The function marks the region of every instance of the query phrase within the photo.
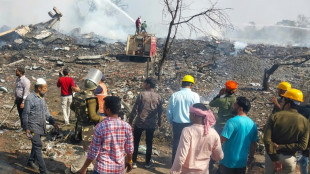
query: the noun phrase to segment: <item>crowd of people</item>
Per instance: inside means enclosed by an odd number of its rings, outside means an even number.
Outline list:
[[[105,78],[101,71],[92,68],[85,78],[83,90],[76,86],[68,68],[64,68],[56,85],[61,88],[61,103],[64,119],[64,124],[70,124],[70,108],[75,114],[76,119],[75,132],[71,139],[82,143],[84,152],[71,166],[65,173],[84,173],[88,170],[92,170],[94,174],[101,173],[125,173],[125,169],[129,172],[137,167],[137,158],[139,145],[142,134],[145,130],[146,151],[145,158],[145,168],[150,169],[153,164],[151,159],[154,133],[157,126],[161,127],[164,100],[155,90],[157,81],[153,78],[144,79],[143,91],[139,93],[129,116],[128,123],[119,117],[121,106],[121,98],[114,96],[108,96],[108,91],[104,82]],[[250,100],[242,96],[235,96],[239,85],[236,81],[228,80],[217,96],[210,101],[209,106],[218,108],[218,113],[215,117],[213,113],[205,104],[200,103],[200,96],[192,90],[195,83],[194,77],[188,74],[182,79],[181,89],[171,95],[166,113],[167,119],[172,126],[173,138],[171,143],[172,147],[172,161],[171,174],[207,174],[212,171],[223,174],[239,174],[246,173],[247,167],[253,163],[258,137],[257,124],[247,115],[251,108]],[[264,129],[264,135],[263,140],[266,148],[265,169],[265,174],[284,173],[295,173],[297,161],[296,156],[299,152],[299,160],[302,174],[307,173],[309,137],[310,126],[309,121],[309,111],[300,107],[303,100],[303,94],[300,90],[292,88],[288,82],[281,82],[278,86],[279,98],[273,97],[274,108],[268,119]],[[40,173],[49,173],[42,157],[42,145],[41,136],[46,135],[46,121],[53,125],[55,129],[60,129],[49,112],[44,97],[47,91],[47,82],[41,78],[37,79],[34,86],[34,91],[30,93],[30,81],[25,76],[25,69],[19,66],[16,70],[16,90],[15,94],[17,107],[21,122],[21,126],[32,143],[32,148],[27,165],[35,169],[39,169]],[[216,162],[219,167],[215,167]]]

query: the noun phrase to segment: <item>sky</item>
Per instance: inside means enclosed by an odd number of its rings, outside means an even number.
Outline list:
[[[108,38],[117,39],[127,38],[127,34],[133,34],[136,29],[132,20],[141,15],[143,21],[146,20],[148,24],[148,31],[161,37],[165,36],[168,22],[167,20],[169,16],[163,12],[163,4],[162,0],[123,0],[123,3],[127,5],[126,12],[133,19],[130,19],[110,5],[109,0],[0,0],[0,27],[6,25],[12,28],[21,25],[35,24],[49,20],[50,18],[47,14],[55,5],[64,15],[60,23],[54,27],[62,32],[68,32],[77,27],[81,28],[83,33],[94,32]],[[310,0],[222,0],[218,0],[217,4],[219,8],[232,8],[227,13],[232,23],[237,27],[247,24],[252,21],[259,25],[272,25],[284,19],[294,20],[300,14],[310,17]],[[188,5],[188,10],[184,11],[184,15],[190,15],[207,8],[209,4],[209,0],[184,0],[184,4]],[[93,12],[89,12],[89,1],[93,1],[97,7],[97,11]],[[184,28],[179,31],[186,33]],[[187,38],[185,34],[181,36]]]

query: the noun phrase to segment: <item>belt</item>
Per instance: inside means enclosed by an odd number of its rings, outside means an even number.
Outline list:
[[[73,94],[68,94],[70,95],[61,95],[62,97],[71,96]]]

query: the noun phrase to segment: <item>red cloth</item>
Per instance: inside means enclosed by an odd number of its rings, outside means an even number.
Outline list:
[[[140,26],[141,22],[139,17],[136,21],[136,26]]]
[[[72,91],[71,87],[75,87],[74,81],[72,77],[60,77],[57,83],[57,87],[61,87],[61,96],[63,96],[72,95]]]

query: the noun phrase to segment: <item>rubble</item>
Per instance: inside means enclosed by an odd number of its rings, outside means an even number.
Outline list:
[[[0,91],[6,92],[7,94],[8,90],[8,89],[2,86],[0,86]]]
[[[122,110],[120,115],[126,120],[133,106],[137,96],[142,89],[146,73],[146,63],[129,61],[128,57],[124,56],[126,44],[122,42],[109,43],[95,33],[81,34],[79,28],[72,31],[70,36],[61,33],[49,27],[50,22],[33,25],[25,26],[5,34],[0,35],[0,85],[0,92],[2,107],[0,106],[1,136],[13,141],[11,149],[15,149],[20,153],[29,154],[31,144],[21,132],[10,131],[20,127],[19,119],[16,109],[9,113],[10,109],[14,103],[15,67],[22,66],[27,70],[25,74],[30,80],[32,84],[32,89],[36,78],[41,77],[45,78],[49,86],[46,99],[50,111],[61,125],[63,120],[60,103],[60,91],[56,85],[59,74],[64,66],[71,68],[71,75],[78,86],[83,87],[83,79],[90,68],[94,67],[99,69],[104,73],[106,78],[105,83],[108,89],[108,95],[119,96],[122,100]],[[245,96],[251,100],[252,107],[249,115],[257,124],[261,134],[262,129],[272,109],[271,98],[276,95],[276,85],[283,80],[290,81],[295,88],[303,89],[309,93],[310,89],[306,89],[308,85],[303,85],[310,80],[308,76],[310,63],[306,63],[299,67],[289,66],[284,66],[278,69],[270,78],[271,91],[261,91],[261,85],[264,69],[271,67],[274,63],[282,61],[289,55],[303,55],[309,53],[310,49],[305,47],[283,47],[259,44],[244,44],[238,47],[239,43],[222,40],[185,40],[177,39],[173,46],[163,69],[163,78],[156,89],[164,100],[164,108],[167,108],[169,99],[172,93],[180,89],[180,82],[185,74],[190,74],[194,76],[196,83],[193,89],[201,96],[201,101],[207,105],[219,92],[224,86],[225,81],[230,79],[238,81],[239,87],[237,96]],[[68,138],[74,128],[74,119],[69,127],[61,127],[61,136],[50,136],[44,139],[44,155],[50,159],[63,162],[68,166],[73,161],[77,159],[78,153],[82,152],[80,144],[71,144]],[[157,152],[164,156],[169,154],[160,152],[160,147],[165,142],[170,142],[172,135],[171,126],[168,122],[164,111],[162,126],[156,130],[154,143],[158,147]],[[160,57],[164,39],[158,38],[157,43],[158,57]],[[260,141],[258,152],[263,153],[263,145]],[[210,108],[216,115],[217,109]],[[70,118],[74,118],[73,112]],[[52,126],[47,127],[52,130]]]

